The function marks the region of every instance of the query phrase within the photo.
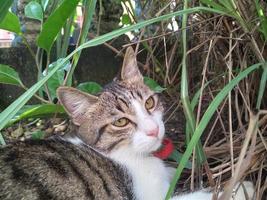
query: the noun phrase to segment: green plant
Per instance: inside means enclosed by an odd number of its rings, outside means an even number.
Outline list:
[[[40,1],[29,1],[25,8],[25,16],[32,19],[40,21],[41,25],[40,33],[36,41],[37,48],[36,52],[32,49],[20,28],[19,18],[9,11],[8,10],[13,1],[5,1],[0,7],[3,12],[1,12],[0,28],[13,32],[22,37],[23,41],[26,45],[36,61],[36,66],[38,70],[37,79],[38,81],[44,77],[66,56],[69,43],[69,39],[71,35],[71,29],[73,26],[76,9],[80,1],[79,0],[73,1],[70,3],[65,0],[57,0],[53,1],[45,0]],[[68,85],[72,85],[72,76],[66,76],[66,74],[70,69],[75,67],[79,58],[76,54],[76,58],[74,63],[68,62],[59,69],[57,69],[55,74],[41,87],[38,89],[39,93],[33,95],[43,103],[47,104],[51,104],[56,97],[56,90],[58,86],[62,85],[65,81]],[[6,84],[12,84],[27,90],[29,89],[22,83],[17,72],[9,66],[5,65],[0,65],[0,82]],[[85,15],[83,27],[80,36],[79,44],[84,43],[92,18],[96,2],[95,0],[83,0],[81,6],[85,6]],[[50,63],[50,54],[52,46],[56,44],[57,54],[57,62]],[[30,117],[29,113],[21,113],[21,119],[26,116]],[[38,109],[44,113],[46,113],[46,109]],[[9,126],[14,120],[14,119],[9,122]],[[41,65],[46,62],[45,66]],[[88,12],[90,16],[86,16]],[[45,62],[43,58],[47,58]],[[54,112],[58,111],[54,108]],[[16,117],[18,120],[20,117]],[[45,98],[46,95],[48,99]]]
[[[182,157],[170,187],[166,197],[166,200],[170,198],[175,188],[175,186],[187,162],[191,155],[193,150],[198,142],[203,132],[210,120],[216,110],[224,99],[235,86],[243,79],[252,72],[261,67],[263,63],[259,63],[249,67],[245,70],[242,72],[228,84],[219,92],[215,98],[211,103],[207,109],[201,120],[196,128],[186,149]]]
[[[202,7],[197,7],[181,11],[178,11],[158,17],[142,22],[116,30],[93,39],[84,43],[79,46],[65,58],[62,59],[57,62],[51,71],[30,88],[0,114],[0,118],[3,119],[0,123],[0,130],[5,127],[8,123],[23,106],[49,79],[56,74],[58,70],[62,68],[62,66],[66,65],[69,59],[78,52],[80,52],[82,49],[102,44],[107,41],[119,36],[129,31],[132,31],[160,21],[168,19],[174,16],[178,16],[187,13],[192,13],[197,12],[202,10],[205,11],[213,11],[213,9]]]
[[[220,113],[228,96],[229,129],[223,132],[223,138],[229,132],[230,137],[225,139],[227,145],[233,150],[233,123],[236,127],[240,141],[240,133],[247,128],[247,115],[254,109],[265,109],[265,101],[267,74],[266,56],[264,53],[266,49],[266,18],[263,13],[265,8],[260,0],[251,1],[251,9],[247,10],[241,1],[223,0],[213,1],[209,0],[191,1],[181,1],[174,8],[170,8],[171,2],[157,2],[148,0],[140,2],[142,12],[138,14],[131,4],[127,11],[122,17],[122,21],[125,27],[121,28],[87,41],[86,40],[96,1],[83,1],[83,5],[90,11],[83,13],[87,16],[76,49],[68,55],[66,54],[67,40],[75,14],[68,9],[68,14],[58,24],[56,29],[49,35],[49,28],[59,15],[55,12],[61,7],[53,7],[54,13],[51,18],[45,19],[45,15],[30,10],[28,15],[42,21],[42,31],[38,39],[39,49],[37,63],[42,63],[44,51],[49,55],[52,45],[57,46],[59,56],[57,62],[51,63],[48,58],[44,67],[37,64],[39,71],[39,80],[0,114],[0,130],[13,122],[23,119],[28,116],[39,116],[45,110],[50,114],[57,108],[61,114],[61,108],[54,105],[38,105],[22,109],[29,99],[39,91],[39,97],[43,98],[43,92],[50,96],[50,102],[55,98],[55,89],[63,83],[69,86],[82,49],[102,44],[128,32],[133,33],[140,36],[138,43],[142,43],[148,54],[148,60],[152,60],[152,70],[153,79],[146,77],[145,81],[148,86],[159,92],[164,91],[169,94],[174,91],[174,99],[180,95],[186,121],[186,149],[181,158],[177,154],[174,159],[180,161],[166,199],[170,198],[176,184],[180,177],[185,166],[191,168],[190,158],[195,148],[196,166],[193,161],[191,177],[195,176],[194,167],[199,167],[204,163],[206,174],[212,174],[207,165],[209,157],[205,151],[206,144],[200,140],[207,126],[211,122],[215,112]],[[10,12],[6,11],[5,17],[1,12],[0,19],[0,28],[12,31],[23,36],[19,28],[16,17]],[[8,66],[4,66],[0,76],[0,81],[10,84],[14,84],[23,87],[22,81],[18,77],[17,73]],[[95,83],[89,82],[78,85],[81,90],[96,93],[102,88]],[[230,149],[230,157],[228,151],[224,156],[231,167],[233,176],[234,172],[234,154]],[[198,59],[197,64],[192,61],[191,53],[199,49],[197,57],[203,57],[207,54],[205,61]],[[201,110],[202,101],[205,95],[212,99],[205,110]],[[197,78],[202,79],[202,84],[195,84],[194,77],[190,71],[194,65],[198,65],[194,68]],[[264,122],[259,120],[257,130],[260,140],[265,139],[260,128]],[[170,21],[178,23],[179,30],[169,29]],[[51,92],[45,88],[45,84],[55,84]],[[68,5],[62,0],[61,8],[62,13]],[[155,54],[157,47],[161,49],[164,55]],[[156,84],[155,79],[165,84],[163,88]],[[59,31],[64,26],[66,35],[61,35]],[[265,152],[260,146],[255,154]],[[224,121],[218,116],[218,118],[225,130]],[[74,1],[71,5],[74,10],[75,6],[78,1]],[[253,18],[248,17],[252,13],[245,13],[253,10]],[[4,140],[0,134],[0,142],[4,145]],[[264,160],[258,159],[261,167]],[[45,12],[45,5],[39,3]],[[237,113],[234,120],[231,113]],[[198,104],[198,113],[194,111]],[[202,117],[199,111],[205,111]],[[202,182],[202,172],[199,176]],[[123,4],[131,1],[122,1]],[[38,133],[37,138],[43,135]],[[204,39],[198,38],[200,34]],[[208,75],[206,68],[210,70]],[[219,170],[225,170],[222,166]],[[174,62],[175,57],[179,58]],[[59,47],[63,47],[61,52]],[[193,177],[191,183],[195,181]],[[12,25],[8,22],[13,21]],[[50,38],[46,39],[47,34]],[[180,56],[182,61],[179,63]],[[193,5],[197,7],[189,7]]]
[[[1,12],[0,17],[0,23],[2,23],[6,16],[8,12],[8,10],[12,4],[13,2],[13,0],[1,0],[1,4],[2,6],[0,8],[0,14]]]

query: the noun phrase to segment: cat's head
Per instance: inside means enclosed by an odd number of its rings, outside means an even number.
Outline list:
[[[113,151],[126,148],[138,153],[151,153],[159,148],[165,132],[164,125],[162,120],[163,110],[162,104],[157,94],[144,84],[143,77],[140,72],[137,65],[136,57],[131,46],[126,52],[121,72],[119,77],[105,87],[99,96],[93,96],[70,87],[60,87],[57,91],[59,100],[67,112],[71,117],[74,123],[79,126],[79,136],[84,142],[102,152],[108,154]]]

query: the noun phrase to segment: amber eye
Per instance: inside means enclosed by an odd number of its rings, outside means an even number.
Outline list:
[[[129,122],[130,121],[126,118],[125,117],[121,118],[117,120],[114,122],[113,121],[113,125],[118,127],[122,127],[126,126]]]
[[[145,105],[146,109],[149,110],[153,108],[155,103],[153,97],[150,97],[146,100]]]

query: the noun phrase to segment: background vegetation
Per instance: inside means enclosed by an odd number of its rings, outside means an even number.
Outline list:
[[[25,16],[40,21],[40,32],[36,39],[37,50],[33,50],[21,29],[19,18],[9,10],[14,0],[1,0],[0,13],[0,28],[11,31],[20,36],[36,61],[38,81],[31,88],[26,88],[16,72],[10,66],[0,65],[0,82],[6,84],[12,84],[25,89],[25,93],[0,113],[0,130],[9,126],[13,123],[26,118],[55,113],[65,113],[56,102],[55,90],[60,85],[73,85],[72,78],[80,56],[82,49],[105,43],[109,48],[123,56],[122,50],[130,45],[135,46],[137,53],[146,52],[146,60],[139,65],[146,74],[153,79],[147,79],[148,84],[155,89],[163,90],[154,81],[158,82],[166,88],[164,92],[172,102],[167,110],[167,122],[180,116],[177,112],[183,111],[186,125],[172,124],[173,127],[180,126],[184,127],[184,135],[175,136],[175,141],[178,149],[183,153],[178,165],[175,177],[166,198],[170,197],[178,180],[180,185],[192,190],[196,187],[209,186],[221,187],[228,180],[225,197],[229,196],[236,182],[246,179],[252,180],[256,185],[256,199],[262,199],[266,195],[267,181],[266,175],[267,125],[267,96],[266,92],[267,66],[266,62],[267,54],[266,44],[267,38],[267,7],[266,2],[258,0],[233,0],[159,1],[132,1],[128,0],[114,1],[106,1],[123,5],[125,12],[121,14],[121,23],[122,27],[107,33],[101,34],[100,28],[102,12],[108,12],[104,8],[105,1],[87,0],[43,0],[29,1],[25,9]],[[67,51],[77,5],[82,6],[83,22],[75,50],[68,54]],[[115,49],[107,42],[126,33],[131,33],[133,39],[121,49]],[[97,92],[102,87],[94,83],[84,83],[78,87],[91,92]],[[24,106],[34,95],[42,103],[37,105]],[[49,61],[52,48],[56,48],[57,61]],[[188,163],[189,158],[192,162],[191,169],[184,170]],[[6,140],[1,136],[0,141],[4,145]],[[96,31],[90,29],[95,23]]]

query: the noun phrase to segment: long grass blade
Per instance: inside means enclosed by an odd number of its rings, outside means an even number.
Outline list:
[[[13,0],[0,0],[0,5],[1,3],[0,10],[0,24],[4,19],[5,17],[8,12],[8,10],[11,6],[13,2]]]
[[[186,119],[188,125],[186,130],[186,139],[187,143],[189,142],[195,129],[196,123],[195,116],[194,116],[189,97],[188,92],[188,82],[187,77],[188,79],[187,72],[187,61],[186,63],[187,55],[187,28],[186,30],[187,22],[187,13],[183,13],[182,26],[182,38],[183,50],[182,67],[181,88],[181,99]],[[205,157],[201,144],[199,143],[196,148],[196,155],[197,162],[198,164],[202,163],[205,159]],[[187,0],[184,1],[184,6],[183,10],[189,9],[188,8],[188,4]]]
[[[191,8],[186,10],[178,11],[158,17],[129,26],[103,35],[89,41],[83,44],[77,48],[70,54],[55,66],[55,67],[50,73],[35,84],[15,101],[4,110],[0,115],[1,122],[0,123],[0,130],[4,128],[5,126],[14,116],[26,103],[54,73],[71,58],[74,54],[83,49],[86,48],[98,45],[110,40],[123,34],[127,32],[142,28],[143,27],[154,23],[157,22],[168,19],[172,17],[181,15],[185,13],[193,13],[202,11],[219,13],[220,14],[226,14],[227,16],[227,13],[213,9],[204,7],[194,7],[196,8]]]
[[[266,62],[263,66],[263,72],[261,78],[259,90],[257,99],[256,108],[259,109],[260,109],[261,104],[264,93],[266,90],[265,91],[266,86],[267,76],[267,64]]]
[[[209,122],[214,113],[224,99],[233,88],[243,79],[248,75],[257,69],[262,65],[262,63],[258,63],[249,67],[245,70],[239,73],[240,74],[236,77],[223,88],[216,96],[209,106],[204,114],[191,139],[182,157],[178,167],[176,170],[175,175],[172,181],[169,189],[165,199],[168,200],[171,196],[174,190],[176,184],[179,179],[182,172],[191,155],[193,150],[198,142],[202,134]]]
[[[37,39],[37,42],[38,46],[44,49],[48,52],[50,52],[50,50],[56,38],[56,37],[66,22],[66,21],[70,16],[76,8],[79,2],[79,0],[71,0],[73,1],[64,0],[57,9],[53,11],[53,12],[48,18],[42,26],[42,30]]]
[[[95,9],[96,4],[96,0],[84,0],[84,19],[81,32],[79,38],[78,45],[80,45],[84,43],[87,37],[88,33],[91,23]],[[66,77],[65,83],[70,83],[66,85],[70,85],[71,79],[75,69],[78,63],[81,53],[81,51],[79,51],[73,56],[73,60],[71,68]]]
[[[0,145],[6,145],[6,143],[0,131]]]

